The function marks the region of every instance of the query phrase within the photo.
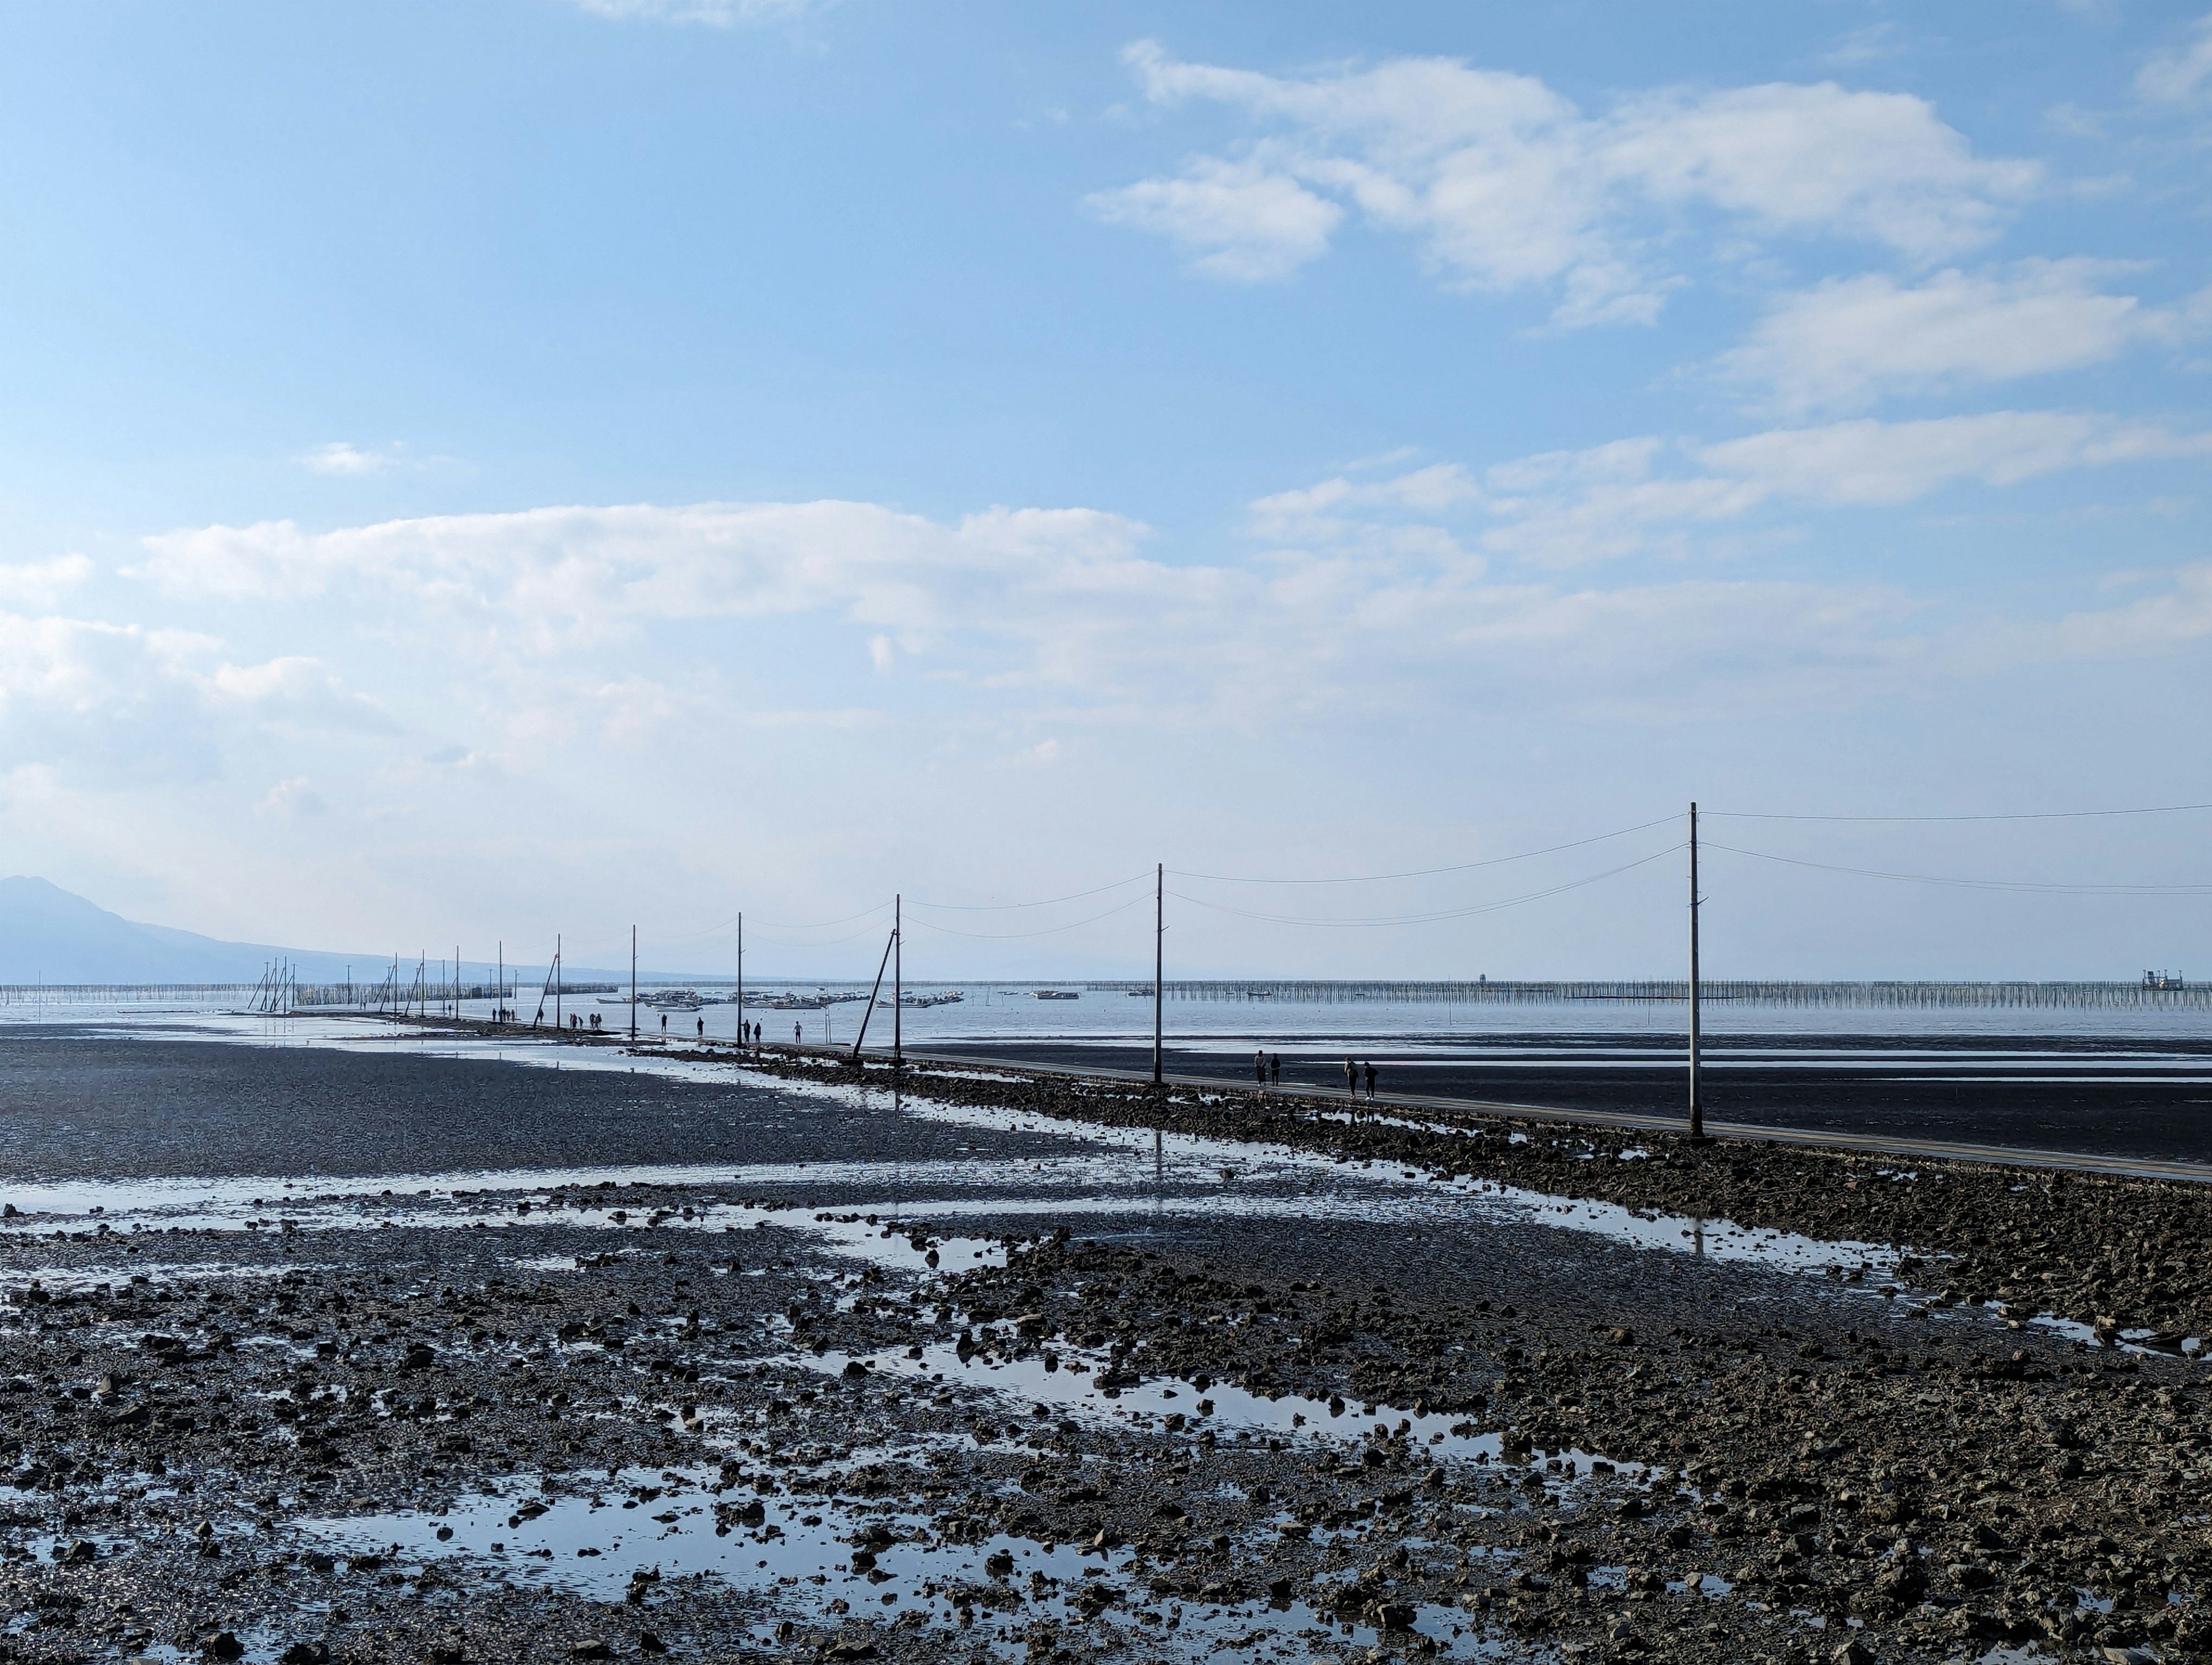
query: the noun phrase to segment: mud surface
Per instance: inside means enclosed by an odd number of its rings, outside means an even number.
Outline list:
[[[10,1657],[407,1659],[1981,1659],[1993,1650],[2183,1659],[2208,1650],[2204,1367],[2177,1349],[2212,1328],[2212,1192],[2181,1185],[1604,1135],[1476,1120],[1452,1128],[1316,1119],[1243,1095],[1170,1097],[1005,1073],[910,1071],[902,1089],[807,1060],[641,1059],[638,1073],[54,1036],[33,1038],[47,1085],[6,1100],[9,1160],[0,1352],[0,1586]]]
[[[1709,1118],[1758,1126],[2031,1147],[2160,1160],[2212,1160],[2212,1041],[1991,1035],[1917,1036],[1907,1041],[1859,1035],[1714,1036],[1705,1048],[1700,1089]],[[1377,1063],[1382,1092],[1538,1104],[1572,1109],[1673,1116],[1685,1113],[1685,1042],[1680,1038],[1545,1031],[1376,1048],[1350,1043],[1354,1058]],[[1027,1041],[933,1044],[930,1051],[990,1061],[1150,1072],[1149,1048]],[[1181,1041],[1169,1050],[1167,1069],[1176,1075],[1211,1077],[1240,1088],[1252,1084],[1253,1048]],[[1344,1054],[1312,1057],[1329,1042],[1318,1039],[1278,1045],[1283,1084],[1342,1093]]]

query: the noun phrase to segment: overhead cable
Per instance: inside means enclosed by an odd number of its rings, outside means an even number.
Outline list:
[[[2060,811],[1927,815],[1832,815],[1701,810],[1701,815],[1729,818],[1838,823],[1966,823],[2027,821],[2142,816],[2212,811],[2212,802],[2169,805]]]
[[[1832,864],[1733,847],[1711,841],[1701,841],[1701,848],[1718,850],[1786,865],[1892,881],[1925,884],[1959,888],[2051,894],[2136,896],[2179,896],[2212,894],[2212,884],[2115,884],[2026,881],[1906,873]]]
[[[1267,878],[1166,870],[1170,876],[1216,882],[1255,884],[1322,884],[1371,883],[1438,875],[1498,866],[1583,847],[1623,836],[1680,819],[1680,815],[1671,814],[1632,827],[1516,854],[1434,868],[1382,874],[1331,878]]]
[[[1433,922],[1465,918],[1519,906],[1588,886],[1655,861],[1686,848],[1686,841],[1601,872],[1515,897],[1425,914],[1359,919],[1328,919],[1278,915],[1236,908],[1177,892],[1170,892],[1176,899],[1212,910],[1269,922],[1309,927],[1369,928]]]
[[[1010,933],[980,933],[958,930],[920,919],[912,921],[930,931],[965,938],[995,940],[1008,940],[1042,936],[1075,929],[1120,914],[1151,898],[1139,895],[1103,912],[1079,921],[1033,931]]]
[[[1042,901],[996,904],[948,904],[932,902],[909,897],[906,899],[906,906],[930,908],[943,911],[1008,911],[1047,907],[1096,896],[1153,878],[1152,874],[1139,874],[1089,890]]]

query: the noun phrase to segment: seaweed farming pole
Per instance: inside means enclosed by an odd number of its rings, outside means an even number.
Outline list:
[[[737,1001],[738,1028],[738,1042],[741,1052],[747,1041],[745,1011],[744,994],[744,963],[743,914],[741,909],[738,916],[737,948],[738,971],[737,982]]]
[[[556,932],[556,951],[551,972],[555,1004],[556,1027],[556,1034],[562,1032],[562,936]]]
[[[895,1070],[902,1066],[902,895],[895,892],[894,929],[892,940],[894,992],[894,1036],[893,1062]]]
[[[1164,865],[1163,861],[1156,866],[1155,975],[1153,981],[1154,1029],[1152,1051],[1152,1081],[1155,1085],[1163,1085],[1162,1033],[1164,941]]]
[[[637,1037],[637,963],[636,927],[634,923],[632,933],[632,959],[629,1008],[629,1037],[634,1042]]]
[[[1689,902],[1688,1031],[1688,1094],[1689,1135],[1693,1140],[1704,1138],[1698,1080],[1700,1031],[1698,909],[1698,876],[1697,806],[1693,800],[1689,807],[1688,862]]]

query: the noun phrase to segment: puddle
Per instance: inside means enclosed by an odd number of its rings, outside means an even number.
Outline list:
[[[1015,1353],[1007,1325],[982,1326],[977,1334],[1011,1349],[1001,1353],[986,1346],[964,1352],[954,1344],[870,1354],[799,1355],[793,1362],[833,1376],[842,1376],[855,1361],[878,1382],[995,1395],[1009,1401],[1003,1414],[1033,1420],[1042,1410],[1147,1431],[1195,1434],[1205,1429],[1230,1443],[1267,1437],[1277,1449],[1296,1442],[1338,1449],[1342,1458],[1359,1467],[1359,1454],[1379,1427],[1435,1461],[1524,1468],[1554,1487],[1596,1471],[1639,1482],[1648,1472],[1639,1462],[1615,1461],[1578,1448],[1520,1449],[1508,1458],[1502,1432],[1480,1431],[1462,1414],[1422,1413],[1372,1401],[1285,1395],[1271,1400],[1212,1377],[1138,1379],[1108,1376],[1109,1361],[1095,1353],[1054,1346]]]
[[[295,1521],[289,1533],[359,1571],[459,1564],[486,1582],[557,1586],[605,1602],[624,1602],[635,1624],[650,1627],[655,1594],[674,1580],[702,1577],[773,1600],[778,1610],[832,1624],[921,1625],[1008,1660],[1025,1654],[1030,1625],[1081,1630],[1102,1650],[1125,1643],[1187,1660],[1263,1642],[1329,1639],[1364,1648],[1415,1637],[1340,1623],[1303,1602],[1215,1587],[1215,1599],[1182,1592],[1207,1587],[1128,1548],[1086,1549],[996,1534],[977,1536],[954,1505],[933,1518],[904,1504],[854,1504],[836,1498],[835,1486],[788,1474],[773,1495],[761,1496],[714,1468],[624,1470],[601,1481],[526,1481],[456,1502],[445,1510]],[[1416,1610],[1423,1649],[1452,1659],[1496,1657],[1505,1644],[1474,1635],[1463,1613],[1433,1604]],[[772,1641],[773,1624],[764,1619],[757,1634]]]

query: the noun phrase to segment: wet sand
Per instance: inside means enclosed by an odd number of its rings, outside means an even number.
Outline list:
[[[15,1656],[538,1660],[610,1656],[1087,1660],[1462,1658],[1978,1659],[1995,1644],[2195,1650],[2212,1547],[2204,1523],[2203,1366],[2160,1349],[2212,1322],[2203,1188],[1608,1135],[1475,1121],[1455,1131],[1317,1121],[1240,1096],[1170,1097],[989,1072],[848,1073],[807,1060],[638,1060],[637,1070],[33,1035],[0,1113],[18,1215],[1,1229],[0,1436],[15,1479],[0,1565]]]

